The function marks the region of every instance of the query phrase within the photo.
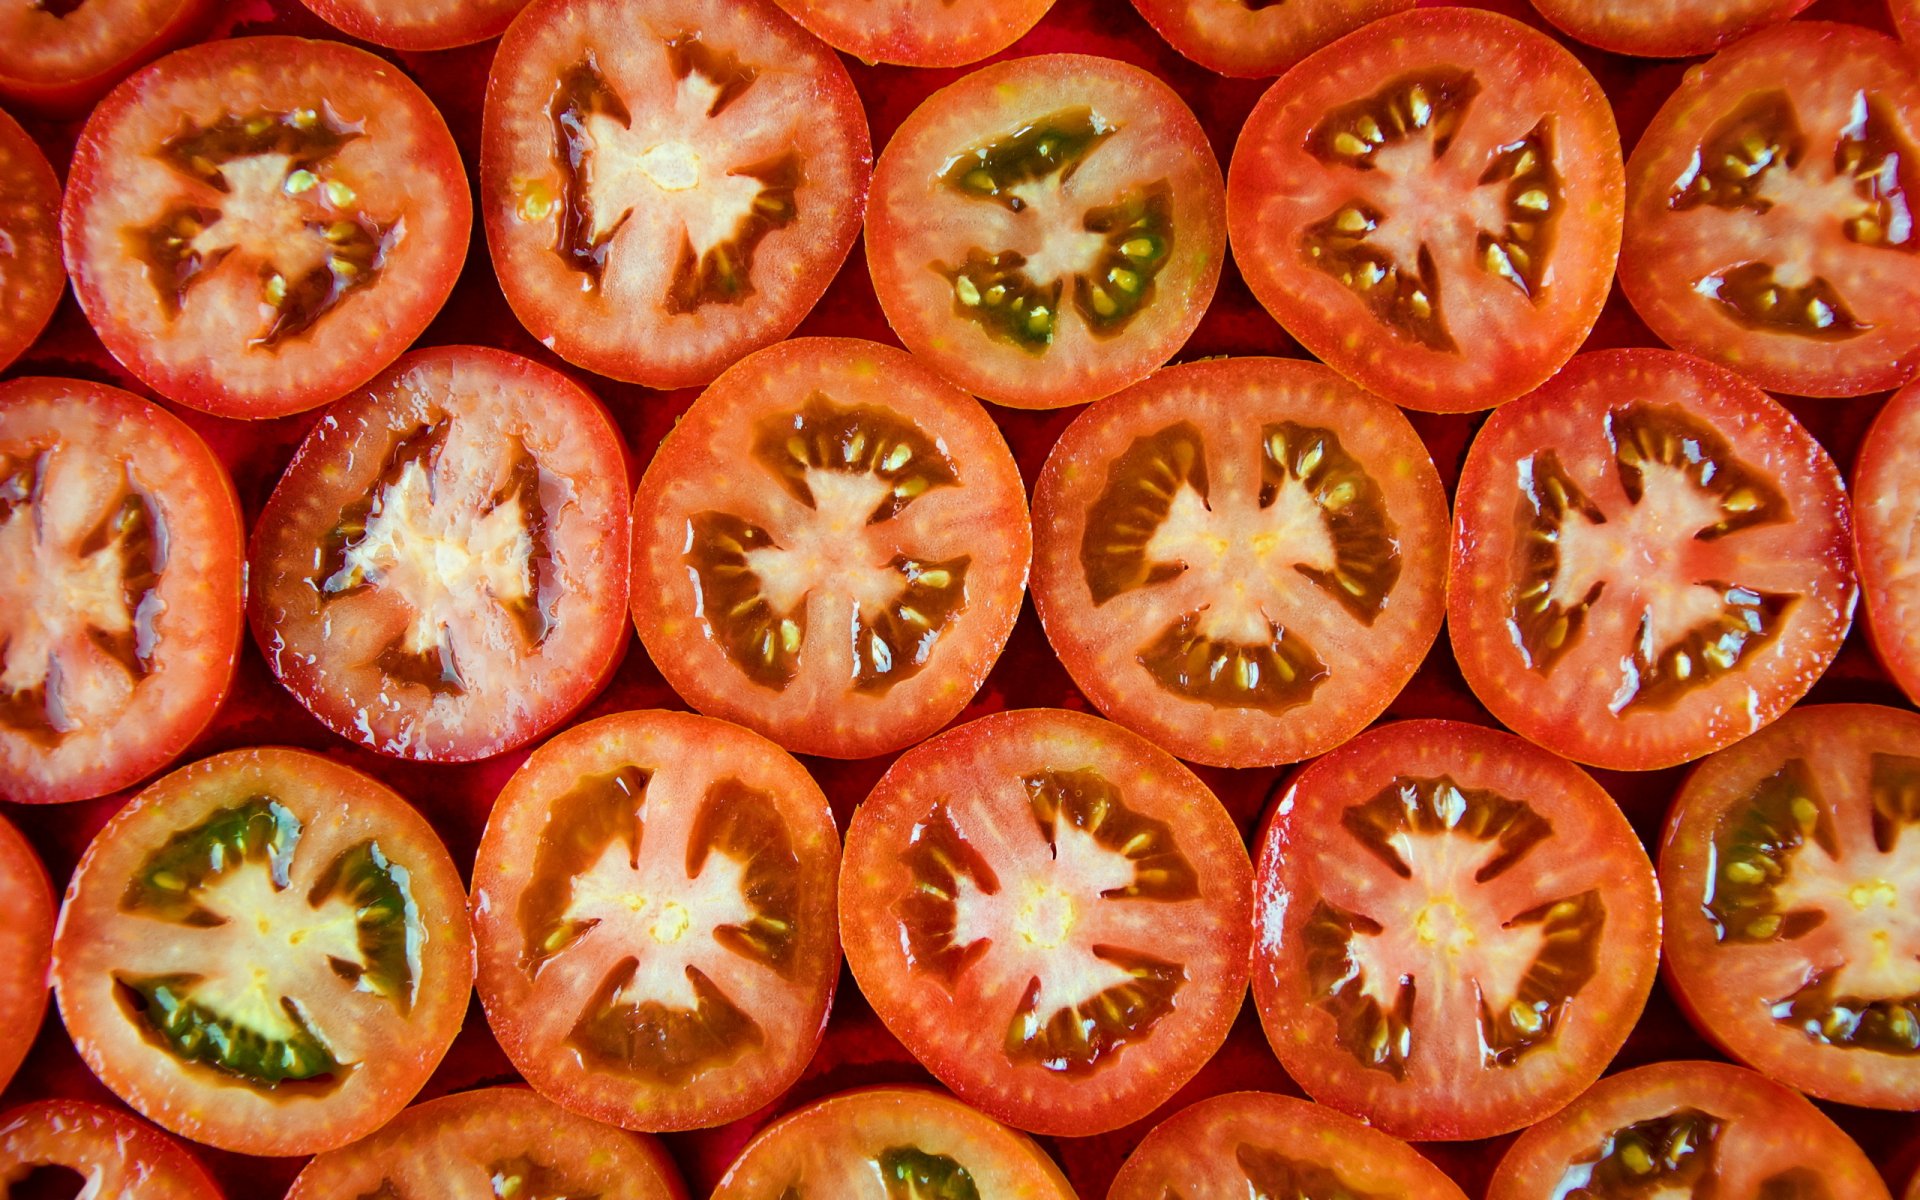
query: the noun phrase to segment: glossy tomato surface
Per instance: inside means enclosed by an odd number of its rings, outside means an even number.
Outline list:
[[[1532,0],[1536,8],[1558,28],[1580,41],[1621,54],[1661,57],[1676,57],[1708,53],[1759,29],[1786,20],[1810,5],[1814,0]]]
[[[61,260],[58,221],[62,185],[40,149],[14,119],[0,111],[0,288],[7,296],[7,304],[0,311],[0,371],[17,359],[39,336],[52,315],[65,287],[65,269]]]
[[[1880,412],[1861,447],[1854,482],[1853,505],[1856,558],[1872,640],[1880,659],[1911,701],[1920,702],[1920,384],[1911,384],[1895,395]]]
[[[80,1195],[108,1200],[220,1200],[220,1190],[188,1151],[170,1136],[129,1114],[96,1104],[65,1100],[48,1100],[22,1106],[0,1115],[0,1190],[9,1195],[39,1195],[32,1187],[57,1188],[62,1180],[83,1183]]]
[[[1056,0],[789,0],[776,1],[825,42],[867,63],[890,63],[921,67],[954,67],[976,62],[1008,47],[1037,22]]]
[[[8,917],[0,927],[0,1090],[14,1075],[25,1056],[47,1006],[50,961],[57,901],[45,870],[28,841],[11,822],[0,816],[0,908]]]
[[[0,98],[30,109],[68,114],[83,110],[132,70],[201,30],[218,0],[5,0],[0,3]]]
[[[1273,76],[1283,73],[1309,54],[1375,20],[1413,7],[1413,0],[1133,0],[1138,9],[1160,35],[1183,54],[1206,68],[1231,76]]]
[[[373,44],[411,51],[442,50],[485,40],[500,35],[529,0],[302,0],[310,10],[343,32]]]

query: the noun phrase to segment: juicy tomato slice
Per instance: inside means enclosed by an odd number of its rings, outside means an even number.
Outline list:
[[[1574,354],[1595,324],[1610,287],[1619,244],[1623,178],[1617,128],[1598,81],[1559,43],[1509,18],[1469,7],[1408,11],[1376,22],[1302,61],[1263,97],[1246,122],[1231,162],[1227,206],[1235,259],[1257,298],[1303,346],[1358,384],[1403,406],[1432,411],[1468,411],[1505,403],[1545,381]]]
[[[358,394],[335,405],[302,444],[255,525],[251,550],[252,626],[270,664],[287,688],[334,732],[385,754],[433,761],[467,761],[491,756],[529,741],[579,709],[612,673],[625,637],[629,534],[625,450],[608,414],[590,394],[558,373],[501,350],[449,347],[414,352]]]
[[[1630,1070],[1601,1081],[1563,1110],[1520,1135],[1501,1162],[1489,1186],[1488,1200],[1533,1200],[1550,1195],[1584,1200],[1637,1200],[1649,1196],[1709,1196],[1725,1200],[1889,1200],[1888,1188],[1858,1145],[1813,1105],[1793,1091],[1748,1070],[1719,1063],[1675,1061]]]
[[[934,94],[901,124],[876,167],[867,231],[868,264],[885,317],[908,348],[952,381],[995,403],[1026,408],[1053,408],[1093,400],[1139,380],[1171,358],[1193,332],[1213,295],[1225,249],[1223,186],[1216,158],[1198,121],[1177,93],[1145,70],[1109,59],[1058,53],[988,65]]]
[[[1659,895],[1648,856],[1612,798],[1579,768],[1508,733],[1454,722],[1409,720],[1369,731],[1304,769],[1289,782],[1260,836],[1254,993],[1270,1043],[1289,1074],[1312,1096],[1402,1138],[1455,1140],[1483,1138],[1517,1129],[1561,1107],[1600,1076],[1638,1018],[1655,978],[1660,938]]]
[[[1764,27],[1787,20],[1810,5],[1813,0],[1531,0],[1538,11],[1563,32],[1583,42],[1620,54],[1656,57],[1681,57],[1709,53]]]
[[[137,1197],[141,1200],[221,1200],[221,1190],[180,1143],[136,1117],[98,1104],[65,1099],[34,1102],[0,1115],[0,1194],[39,1195],[32,1187],[69,1182],[64,1191],[54,1190],[47,1194],[83,1195],[108,1200]]]
[[[1896,387],[1920,370],[1920,236],[1911,209],[1920,202],[1920,80],[1905,50],[1889,38],[1849,24],[1795,22],[1756,34],[1690,72],[1644,133],[1629,162],[1626,234],[1619,269],[1624,292],[1652,331],[1669,345],[1731,366],[1769,390],[1816,396],[1852,396]]]
[[[464,169],[445,122],[417,86],[384,60],[342,43],[262,36],[207,43],[174,53],[128,79],[93,111],[75,151],[62,221],[66,263],[82,308],[111,354],[153,389],[179,403],[227,417],[271,417],[308,409],[355,388],[392,362],[426,326],[450,293],[468,246],[472,212]]]
[[[1330,750],[1377,718],[1418,668],[1444,619],[1449,515],[1444,487],[1418,434],[1398,410],[1313,362],[1243,358],[1172,367],[1086,411],[1059,439],[1036,485],[1034,598],[1049,637],[1082,691],[1108,715],[1186,759],[1235,768],[1295,761]]]
[[[179,754],[211,719],[231,685],[242,628],[241,515],[229,475],[206,444],[178,418],[131,394],[96,383],[25,377],[0,386],[0,561],[10,565],[0,577],[0,797],[17,802],[67,801],[102,795],[143,779]]]
[[[500,35],[529,0],[301,0],[308,8],[344,33],[375,44],[408,51],[441,50],[482,41]]]
[[[805,768],[769,740],[725,722],[684,712],[622,713],[574,727],[537,750],[496,799],[480,847],[473,888],[481,997],[503,1048],[529,1083],[568,1108],[629,1129],[668,1130],[716,1125],[747,1116],[797,1081],[820,1042],[841,964],[834,905],[841,843],[826,799]]]
[[[1539,392],[1489,418],[1468,454],[1457,493],[1448,626],[1461,672],[1483,704],[1510,729],[1577,761],[1619,770],[1647,770],[1693,760],[1747,736],[1781,715],[1817,681],[1842,644],[1856,601],[1848,508],[1840,477],[1825,451],[1785,409],[1731,371],[1667,350],[1623,350],[1584,354]]]
[[[1866,704],[1799,707],[1777,723],[1700,764],[1677,797],[1660,855],[1668,975],[1697,1026],[1734,1057],[1809,1095],[1848,1104],[1909,1110],[1920,1107],[1920,915],[1912,901],[1920,891],[1920,715]]]
[[[1860,448],[1852,506],[1856,557],[1873,645],[1885,667],[1909,697],[1920,703],[1920,569],[1920,490],[1912,482],[1920,477],[1920,382],[1898,392],[1882,410]]]
[[[1331,1109],[1294,1098],[1260,1092],[1240,1092],[1213,1097],[1191,1105],[1158,1125],[1139,1143],[1114,1180],[1106,1200],[1245,1200],[1249,1197],[1349,1197],[1353,1200],[1466,1200],[1458,1185],[1407,1144]]]
[[[975,1200],[1017,1196],[1025,1200],[1073,1200],[1075,1194],[1052,1160],[1027,1137],[940,1093],[921,1088],[887,1087],[852,1091],[831,1096],[792,1113],[761,1132],[751,1141],[714,1191],[713,1200]]]
[[[55,917],[55,899],[48,875],[29,843],[13,824],[0,816],[0,910],[8,915],[0,927],[0,1090],[4,1089],[20,1066],[38,1033],[47,1003],[49,969]]]
[[[240,1153],[281,1156],[319,1152],[364,1137],[399,1112],[430,1076],[465,1019],[473,972],[473,947],[460,875],[430,824],[401,797],[362,773],[303,751],[263,748],[227,752],[177,770],[141,792],[112,818],[87,849],[69,885],[54,948],[53,979],[62,1016],[79,1053],[104,1083],[145,1116],[183,1136]]]
[[[5,113],[0,111],[0,293],[7,295],[7,303],[0,311],[0,370],[4,370],[34,343],[57,307],[65,286],[65,272],[60,253],[58,218],[61,199],[61,184],[39,147],[20,125]]]
[[[596,1197],[600,1200],[684,1200],[686,1192],[668,1156],[657,1141],[613,1129],[564,1110],[523,1087],[493,1087],[450,1095],[407,1108],[371,1138],[315,1156],[288,1192],[288,1200],[337,1200],[356,1196],[371,1200],[437,1200],[442,1197],[498,1197],[510,1200],[562,1200],[569,1197]]]
[[[1135,6],[1160,35],[1186,57],[1219,74],[1248,77],[1273,76],[1285,72],[1309,54],[1377,19],[1412,8],[1415,0],[1134,0]]]
[[[1206,785],[1165,752],[1116,725],[1083,714],[1031,708],[984,717],[915,747],[897,761],[852,818],[840,886],[840,918],[847,959],[865,995],[888,1028],[936,1077],[979,1110],[1022,1129],[1073,1136],[1105,1132],[1143,1117],[1177,1091],[1221,1045],[1245,995],[1252,923],[1251,867],[1238,829]]]
[[[639,16],[626,0],[536,0],[516,21],[498,50],[487,88],[482,158],[482,203],[494,265],[507,299],[529,332],[565,359],[601,374],[664,389],[705,384],[745,354],[787,336],[813,306],[845,259],[862,222],[872,149],[862,104],[841,61],[766,0],[655,0]]]
[[[1891,0],[1891,7],[1895,24],[1903,40],[1911,47],[1920,45],[1920,0]]]
[[[870,757],[917,742],[949,722],[972,698],[1007,640],[1020,608],[1031,548],[1023,484],[1006,442],[979,404],[898,349],[851,339],[796,339],[756,353],[723,375],[689,409],[658,449],[634,499],[634,621],[653,661],[674,689],[695,708],[754,729],[795,752],[846,758]]]
[[[970,64],[1005,49],[1033,27],[1056,0],[777,0],[778,4],[823,41],[870,64],[880,62],[919,67],[955,67]]]
[[[62,115],[81,112],[131,71],[192,35],[214,8],[216,0],[0,0],[0,95],[29,107]]]

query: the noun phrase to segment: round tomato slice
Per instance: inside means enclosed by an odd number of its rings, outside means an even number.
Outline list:
[[[51,378],[21,378],[0,386],[0,565],[0,798],[31,803],[85,799],[133,784],[171,761],[208,724],[229,689],[239,652],[242,596],[241,517],[230,477],[204,441],[170,413],[131,394],[103,385]]]
[[[1522,1134],[1500,1163],[1488,1190],[1488,1200],[1532,1200],[1561,1195],[1573,1200],[1640,1200],[1644,1197],[1689,1196],[1731,1200],[1889,1200],[1888,1189],[1860,1147],[1818,1109],[1791,1090],[1750,1071],[1718,1062],[1663,1062],[1622,1073],[1598,1083],[1566,1109]]]
[[[1623,181],[1619,140],[1610,106],[1596,79],[1559,43],[1509,18],[1470,7],[1408,11],[1376,22],[1300,62],[1259,101],[1243,128],[1231,164],[1227,201],[1234,256],[1257,299],[1310,351],[1365,388],[1409,408],[1466,412],[1507,402],[1545,381],[1573,355],[1591,330],[1609,293],[1619,242]]]
[[[216,0],[8,0],[0,5],[0,95],[29,107],[62,115],[81,112],[131,71],[191,36],[215,7]]]
[[[60,1010],[77,1050],[99,1078],[138,1111],[178,1134],[228,1150],[271,1157],[313,1153],[351,1142],[379,1128],[411,1099],[441,1060],[465,1017],[473,974],[473,947],[460,875],[431,826],[401,797],[362,773],[305,751],[265,748],[227,752],[185,767],[150,785],[114,816],[89,846],[69,884],[55,943],[53,977]]]
[[[1181,54],[1215,72],[1231,76],[1255,77],[1280,75],[1314,51],[1375,20],[1412,8],[1415,0],[1134,0],[1135,6],[1160,35]]]
[[[1837,470],[1825,451],[1785,409],[1731,371],[1667,350],[1602,351],[1577,358],[1551,384],[1488,419],[1469,452],[1457,492],[1448,624],[1459,668],[1480,701],[1508,728],[1577,761],[1619,770],[1647,770],[1690,761],[1746,737],[1782,714],[1818,680],[1844,640],[1856,601],[1848,506]]]
[[[1701,763],[1676,798],[1660,856],[1668,975],[1696,1024],[1731,1056],[1813,1096],[1848,1104],[1908,1110],[1920,1108],[1920,844],[1920,715],[1866,704],[1799,707],[1771,727]]]
[[[55,900],[48,875],[29,843],[12,823],[0,816],[0,908],[8,917],[0,926],[0,1091],[4,1089],[20,1066],[38,1033],[47,1004],[48,978],[55,914]]]
[[[515,748],[561,722],[589,699],[612,673],[625,638],[629,535],[625,450],[608,414],[590,394],[564,377],[519,356],[472,346],[415,351],[358,394],[333,406],[303,442],[255,525],[250,555],[253,631],[274,671],[297,698],[334,732],[385,754],[434,761],[470,761]]]
[[[1023,484],[1006,442],[980,405],[898,349],[850,339],[797,339],[757,352],[727,372],[694,403],[657,450],[634,502],[634,620],[653,661],[674,689],[696,709],[754,728],[794,752],[860,759],[911,745],[948,723],[971,700],[1008,638],[1021,605],[1031,546]]]
[[[1052,6],[1055,0],[777,0],[780,6],[825,42],[869,64],[880,62],[921,67],[955,67],[971,64],[1005,49],[1031,29]]]
[[[38,146],[20,125],[5,113],[0,111],[0,292],[9,298],[0,311],[0,370],[4,370],[34,343],[54,313],[65,287],[65,273],[60,254],[58,219],[61,197],[60,182]]]
[[[348,1196],[376,1200],[438,1200],[443,1197],[497,1197],[506,1200],[561,1200],[575,1196],[604,1200],[684,1200],[686,1192],[667,1154],[657,1141],[616,1130],[568,1112],[522,1087],[495,1087],[450,1095],[410,1107],[368,1139],[316,1156],[295,1181],[286,1200],[339,1200]]]
[[[1114,1180],[1106,1200],[1245,1200],[1249,1197],[1348,1197],[1354,1200],[1466,1200],[1458,1185],[1408,1145],[1331,1109],[1287,1096],[1240,1091],[1197,1102],[1158,1125],[1139,1143]]]
[[[493,262],[507,299],[529,332],[564,358],[598,373],[662,389],[705,384],[740,357],[789,334],[823,294],[859,231],[870,174],[871,145],[862,104],[840,59],[766,0],[653,0],[639,13],[628,0],[535,0],[503,38],[488,82],[482,157],[482,204]]]
[[[1636,311],[1663,342],[1735,368],[1766,389],[1813,396],[1852,396],[1896,387],[1920,370],[1920,237],[1911,208],[1920,202],[1920,80],[1905,50],[1891,39],[1850,24],[1795,22],[1756,34],[1688,73],[1644,133],[1629,162],[1626,233],[1620,264],[1621,285]]]
[[[887,1087],[852,1091],[828,1097],[792,1113],[761,1132],[750,1142],[713,1193],[713,1200],[993,1200],[1013,1196],[1026,1200],[1074,1200],[1075,1192],[1051,1160],[1027,1137],[940,1093],[920,1088]]]
[[[1444,487],[1418,434],[1398,410],[1314,362],[1238,358],[1172,367],[1088,410],[1058,440],[1036,485],[1034,598],[1049,637],[1081,689],[1103,712],[1185,759],[1235,768],[1295,761],[1328,751],[1362,729],[1384,710],[1419,667],[1443,620],[1449,515]]]
[[[902,123],[877,164],[867,228],[868,263],[880,304],[902,343],[952,381],[997,404],[1050,409],[1096,399],[1137,381],[1172,357],[1196,327],[1213,296],[1225,248],[1223,187],[1217,161],[1197,119],[1175,91],[1144,70],[1111,59],[1061,54],[1023,58],[985,66],[931,96]]]
[[[482,41],[500,35],[529,0],[301,0],[308,8],[344,33],[375,44],[410,51],[441,50]]]
[[[214,42],[176,52],[127,80],[94,110],[75,150],[62,220],[65,257],[81,307],[110,353],[154,390],[180,403],[226,417],[272,417],[308,409],[351,390],[391,363],[429,323],[450,292],[468,249],[471,209],[464,169],[447,126],[424,94],[393,65],[342,43],[262,36]]]
[[[1609,795],[1579,768],[1510,734],[1454,721],[1407,721],[1369,731],[1304,769],[1289,782],[1260,836],[1254,993],[1270,1043],[1289,1074],[1313,1097],[1402,1138],[1473,1140],[1512,1131],[1558,1109],[1601,1075],[1639,1016],[1655,978],[1660,938],[1659,896],[1652,867],[1634,832]]]
[[[1920,489],[1913,485],[1920,476],[1920,382],[1898,392],[1882,410],[1860,448],[1853,499],[1855,550],[1872,642],[1883,665],[1909,697],[1920,703]]]
[[[1206,785],[1165,752],[1117,725],[1064,710],[1027,709],[984,717],[910,749],[885,775],[851,820],[840,887],[840,918],[847,959],[864,993],[890,1031],[940,1080],[981,1111],[1022,1129],[1071,1137],[1104,1132],[1139,1119],[1172,1096],[1220,1047],[1244,997],[1250,960],[1252,873],[1239,831]]]
[[[135,1117],[101,1105],[73,1100],[44,1100],[22,1106],[0,1116],[0,1195],[39,1196],[36,1186],[48,1186],[47,1195],[77,1195],[108,1200],[221,1200],[220,1189],[185,1148],[172,1138]]]
[[[523,1076],[544,1094],[574,1111],[634,1129],[669,1130],[719,1125],[751,1114],[797,1081],[820,1042],[841,964],[834,905],[841,842],[825,797],[804,768],[773,743],[729,723],[682,712],[621,713],[572,728],[537,750],[496,799],[480,847],[473,888],[480,994],[500,1042]]]
[[[1810,5],[1814,0],[1531,0],[1538,11],[1562,31],[1575,39],[1616,53],[1654,57],[1681,57],[1709,53],[1757,30],[1787,20]]]

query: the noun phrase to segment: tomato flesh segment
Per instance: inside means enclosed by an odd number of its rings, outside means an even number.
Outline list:
[[[0,370],[13,362],[37,340],[55,310],[66,284],[59,243],[60,181],[37,144],[12,118],[0,111],[0,283],[10,298],[6,312],[0,315]]]
[[[0,1188],[17,1200],[33,1200],[40,1197],[139,1196],[153,1200],[217,1200],[221,1191],[181,1144],[129,1114],[92,1103],[65,1099],[48,1099],[24,1105],[0,1116]]]
[[[1920,526],[1920,497],[1907,484],[1920,453],[1920,386],[1909,385],[1883,407],[1861,447],[1854,484],[1855,550],[1872,642],[1881,663],[1910,699],[1920,696],[1920,623],[1911,618],[1920,592],[1920,576],[1912,572],[1914,533]]]

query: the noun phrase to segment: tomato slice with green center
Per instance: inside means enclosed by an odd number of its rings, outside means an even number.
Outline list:
[[[185,767],[150,785],[114,816],[87,849],[69,885],[54,949],[53,977],[62,1016],[81,1056],[105,1084],[147,1117],[184,1136],[239,1153],[274,1156],[314,1153],[364,1137],[401,1110],[439,1063],[464,1019],[472,980],[473,946],[460,876],[431,826],[401,797],[362,773],[303,751],[266,748],[227,752]]]
[[[336,404],[307,436],[255,525],[251,552],[253,629],[270,665],[296,698],[339,735],[389,755],[435,761],[478,760],[525,743],[578,710],[611,675],[625,638],[629,534],[625,450],[608,414],[590,394],[560,374],[511,354],[474,346],[415,351],[362,391]]]
[[[93,111],[75,151],[62,221],[65,257],[81,307],[110,353],[152,388],[171,400],[226,417],[272,417],[309,409],[351,390],[391,363],[425,328],[447,298],[466,255],[472,216],[465,171],[447,125],[421,90],[393,65],[342,43],[262,36],[214,42],[175,52],[129,79]]]
[[[1659,897],[1651,864],[1627,821],[1607,793],[1579,768],[1510,734],[1455,722],[1410,720],[1371,730],[1310,765],[1289,781],[1260,836],[1254,993],[1270,1043],[1291,1077],[1315,1098],[1397,1136],[1416,1139],[1472,1140],[1511,1131],[1556,1110],[1600,1076],[1639,1016],[1654,981],[1660,938]]]
[[[1372,21],[1413,7],[1413,0],[1134,0],[1135,6],[1162,37],[1184,56],[1215,72],[1231,76],[1274,76],[1285,72],[1309,54]]]
[[[523,1087],[495,1087],[449,1095],[410,1107],[368,1139],[315,1156],[295,1181],[287,1200],[439,1200],[443,1197],[487,1197],[496,1200],[685,1200],[686,1192],[668,1156],[657,1141],[613,1129],[564,1110]]]
[[[1800,707],[1772,726],[1703,762],[1676,798],[1661,853],[1668,974],[1697,1025],[1736,1058],[1808,1094],[1848,1104],[1909,1110],[1920,1106],[1920,913],[1913,901],[1920,892],[1920,715],[1866,704]]]
[[[570,729],[538,749],[496,799],[479,852],[473,887],[481,995],[497,1035],[524,1078],[568,1108],[630,1129],[665,1130],[712,1126],[745,1117],[797,1081],[820,1042],[840,966],[834,899],[841,843],[825,797],[802,766],[772,743],[735,725],[681,712],[620,713]]]
[[[1712,1197],[1716,1200],[1889,1200],[1888,1188],[1858,1145],[1811,1103],[1787,1088],[1745,1069],[1717,1062],[1662,1062],[1608,1077],[1560,1112],[1520,1135],[1502,1160],[1489,1186],[1488,1200],[1533,1200],[1550,1195],[1580,1200],[1636,1200],[1672,1196]]]
[[[113,1200],[137,1197],[141,1200],[221,1200],[220,1189],[184,1147],[172,1138],[135,1117],[101,1105],[65,1099],[36,1101],[0,1115],[0,1193],[22,1197],[65,1194]]]
[[[1107,1195],[1108,1200],[1240,1200],[1274,1198],[1313,1200],[1466,1200],[1459,1187],[1409,1145],[1329,1108],[1284,1096],[1255,1092],[1237,1092],[1210,1098],[1188,1107],[1154,1127],[1126,1160]]]
[[[301,0],[307,7],[326,21],[351,36],[379,45],[410,51],[440,50],[478,42],[500,35],[529,0]]]
[[[1563,32],[1581,41],[1620,54],[1673,58],[1710,53],[1755,31],[1787,20],[1810,5],[1814,0],[1532,0],[1536,9]]]
[[[862,222],[872,149],[861,100],[840,60],[766,0],[656,0],[638,14],[626,0],[535,0],[503,39],[488,82],[482,154],[482,203],[494,265],[506,297],[529,332],[562,357],[598,373],[662,389],[706,384],[739,357],[788,335],[817,301],[845,259]]]
[[[927,1089],[891,1087],[859,1090],[828,1097],[788,1115],[755,1136],[714,1191],[712,1200],[996,1200],[1002,1196],[1025,1200],[1073,1200],[1074,1192],[1053,1162],[1030,1139],[944,1095]]]
[[[1732,372],[1687,356],[1659,350],[1622,350],[1585,354],[1534,395],[1493,415],[1475,439],[1458,485],[1449,627],[1460,670],[1482,703],[1510,729],[1575,760],[1620,770],[1646,770],[1693,760],[1747,736],[1781,715],[1809,689],[1833,659],[1850,625],[1857,592],[1852,572],[1849,513],[1839,474],[1823,448],[1780,405]]]
[[[133,69],[194,34],[215,6],[215,0],[7,0],[0,4],[0,95],[23,105],[61,115],[80,113]]]
[[[840,918],[847,959],[868,1000],[893,1034],[945,1084],[978,1109],[1021,1129],[1073,1136],[1103,1132],[1137,1120],[1168,1099],[1220,1047],[1244,997],[1251,930],[1251,868],[1235,824],[1204,784],[1164,751],[1116,725],[1076,712],[1030,709],[991,715],[934,738],[904,754],[869,795],[851,822],[840,886]]]
[[[1223,187],[1216,159],[1198,121],[1177,93],[1149,72],[1109,59],[1078,55],[1043,55],[990,64],[934,94],[903,122],[877,163],[867,230],[868,263],[880,304],[903,344],[953,382],[995,403],[1027,408],[1052,408],[1093,400],[1137,381],[1172,357],[1198,324],[1215,290],[1225,246]]]
[[[1055,0],[777,0],[783,8],[825,42],[868,63],[888,63],[921,67],[955,67],[970,64],[1004,49],[1026,34],[1052,6]]]
[[[141,780],[171,760],[207,725],[229,689],[239,651],[242,600],[241,515],[228,473],[202,440],[174,416],[136,396],[104,385],[49,378],[22,378],[0,386],[0,563],[8,564],[0,576],[0,797],[17,802],[56,802],[99,796]]]
[[[1885,667],[1910,698],[1920,702],[1920,489],[1912,484],[1920,475],[1920,382],[1898,392],[1881,411],[1860,449],[1853,496],[1855,551],[1873,645]]]
[[[16,121],[0,111],[0,290],[9,298],[0,312],[0,370],[4,370],[35,342],[54,312],[65,288],[65,271],[61,258],[58,224],[61,195],[61,183],[36,143]]]
[[[1666,344],[1731,366],[1769,390],[1816,396],[1853,396],[1899,386],[1920,370],[1920,238],[1912,209],[1920,200],[1920,80],[1906,51],[1890,38],[1851,25],[1796,21],[1752,36],[1689,73],[1643,134],[1629,164],[1626,232],[1620,266],[1621,284],[1637,312]]]
[[[756,353],[727,372],[694,403],[657,450],[634,500],[634,621],[653,661],[676,691],[698,710],[754,728],[794,752],[849,758],[870,757],[914,743],[945,725],[971,700],[1010,634],[1020,606],[1031,551],[1024,488],[1006,442],[980,405],[900,350],[852,339],[796,339]]]
[[[1040,477],[1035,494],[1035,602],[1049,636],[1083,692],[1108,715],[1186,759],[1237,767],[1296,761],[1331,749],[1377,718],[1419,667],[1443,620],[1449,515],[1444,487],[1418,434],[1399,411],[1318,364],[1278,359],[1241,359],[1174,366],[1088,410],[1060,437]]]
[[[49,970],[55,915],[55,899],[48,875],[29,843],[12,823],[0,816],[0,911],[7,913],[7,920],[0,924],[0,1031],[0,1090],[4,1089],[23,1061],[41,1025],[47,1003]]]

